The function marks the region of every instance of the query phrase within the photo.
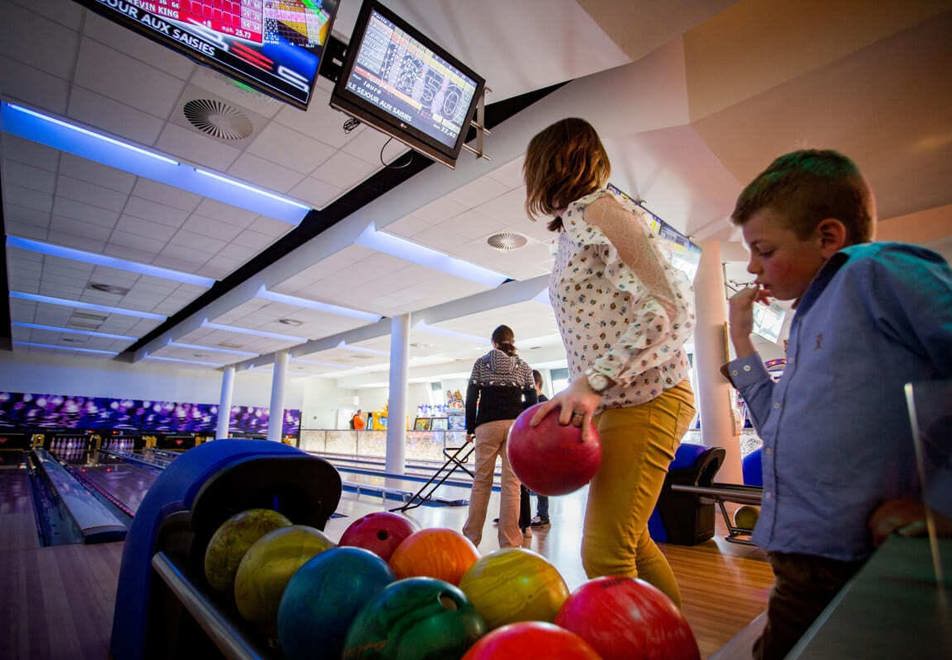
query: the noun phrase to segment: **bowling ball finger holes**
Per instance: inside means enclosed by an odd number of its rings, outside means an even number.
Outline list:
[[[458,605],[454,599],[447,594],[439,594],[439,600],[443,608],[449,611],[456,611],[459,609]]]
[[[390,536],[389,532],[385,530],[379,530],[377,533],[377,538],[381,541],[386,541]]]

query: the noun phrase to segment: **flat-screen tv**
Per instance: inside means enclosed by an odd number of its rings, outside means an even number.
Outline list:
[[[332,93],[330,104],[443,164],[454,168],[485,83],[484,79],[379,2],[364,0],[345,57],[341,74]]]
[[[311,98],[323,53],[340,0],[87,0],[76,0],[82,5],[155,41],[180,52],[200,63],[209,66],[255,90],[305,110]]]

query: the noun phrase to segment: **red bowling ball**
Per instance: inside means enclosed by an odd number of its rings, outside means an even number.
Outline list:
[[[376,512],[364,516],[351,523],[345,531],[340,540],[339,545],[358,547],[366,549],[381,557],[384,561],[388,561],[399,544],[417,530],[415,524],[404,516],[389,512]]]
[[[531,490],[541,495],[554,496],[570,493],[587,484],[598,471],[601,461],[601,446],[595,429],[591,428],[595,441],[583,441],[581,428],[571,425],[561,425],[558,421],[559,409],[552,409],[535,428],[528,424],[541,404],[537,404],[522,412],[511,427],[507,444],[507,452],[510,463],[519,480]]]
[[[576,634],[545,622],[521,622],[501,627],[481,638],[465,655],[462,660],[509,660],[517,658],[541,658],[547,660],[598,660],[599,656],[589,645]]]
[[[575,633],[587,642],[605,660],[698,660],[700,656],[698,646],[690,626],[670,599],[655,587],[642,580],[619,577],[600,577],[583,584],[564,603],[555,620],[556,624]]]

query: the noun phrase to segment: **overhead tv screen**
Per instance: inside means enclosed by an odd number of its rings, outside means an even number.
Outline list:
[[[449,167],[454,167],[486,81],[465,65],[378,2],[368,0],[363,3],[348,47],[341,74],[332,94],[330,104],[370,125]]]
[[[302,109],[308,108],[323,53],[340,0],[76,0],[81,4],[107,18],[115,21],[249,86],[255,90]]]

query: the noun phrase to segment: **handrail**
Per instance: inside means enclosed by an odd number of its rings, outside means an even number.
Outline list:
[[[208,636],[222,654],[229,658],[241,660],[250,660],[264,657],[227,618],[222,615],[212,602],[193,585],[165,553],[160,551],[153,555],[151,562],[153,568],[174,595]]]

